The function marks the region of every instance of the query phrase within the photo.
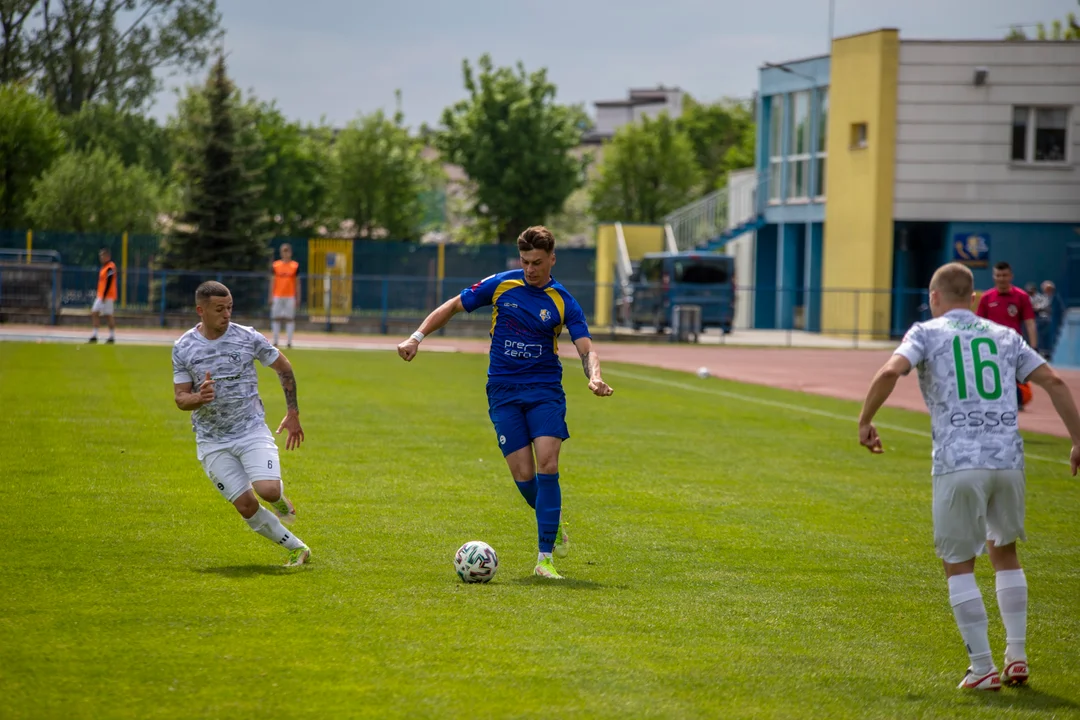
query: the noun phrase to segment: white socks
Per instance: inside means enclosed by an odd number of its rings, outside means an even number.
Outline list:
[[[1016,660],[1026,660],[1025,650],[1027,606],[1028,595],[1026,578],[1022,569],[996,572],[996,589],[999,609],[1006,632],[1006,647],[1005,656],[1009,662]]]
[[[537,564],[542,563],[545,559],[552,560],[552,553],[548,553],[540,552],[538,555]]]
[[[974,574],[962,574],[948,578],[950,599],[957,625],[964,641],[971,661],[972,672],[976,677],[987,674],[994,670],[988,636],[988,618],[981,593],[976,583]]]
[[[260,505],[259,510],[250,518],[244,519],[251,529],[274,543],[284,546],[286,549],[293,550],[304,547],[304,543],[287,530],[273,513]]]
[[[273,345],[277,346],[279,342],[279,338],[281,327],[280,321],[276,320],[271,320],[271,326],[273,337]]]
[[[287,343],[291,347],[293,340],[293,335],[295,328],[295,321],[289,321],[286,323]]]

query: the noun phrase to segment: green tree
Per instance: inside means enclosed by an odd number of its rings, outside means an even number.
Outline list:
[[[261,198],[261,170],[257,132],[248,112],[240,105],[238,93],[226,73],[224,58],[219,57],[212,68],[205,87],[192,90],[180,107],[180,116],[175,124],[178,157],[175,172],[183,195],[182,213],[164,243],[163,267],[177,269],[264,270],[269,259],[268,238]]]
[[[1044,41],[1080,41],[1080,24],[1075,13],[1068,13],[1065,20],[1054,20],[1048,28],[1043,22],[1037,25],[1035,40]],[[1030,40],[1023,28],[1019,26],[1013,26],[1006,37],[1007,40],[1021,41]]]
[[[326,126],[306,126],[287,120],[274,104],[254,104],[255,126],[259,134],[263,190],[260,201],[273,233],[280,236],[309,236],[317,233],[319,226],[332,224],[331,195],[336,168],[335,158],[332,150],[333,132]]]
[[[64,126],[70,148],[76,151],[99,149],[118,158],[126,167],[140,166],[156,174],[161,178],[167,178],[171,172],[173,159],[172,146],[166,130],[155,119],[102,103],[88,103],[77,112],[64,118]]]
[[[584,181],[585,160],[576,158],[570,153],[578,144],[587,120],[581,108],[555,104],[556,86],[548,81],[545,69],[528,74],[520,62],[515,69],[505,67],[495,68],[490,57],[485,54],[478,61],[478,75],[467,60],[463,62],[464,83],[468,98],[445,110],[442,116],[442,130],[436,135],[436,145],[444,160],[461,166],[475,186],[472,214],[495,228],[499,242],[512,243],[523,229],[543,221],[561,210],[565,201]]]
[[[150,233],[156,229],[158,213],[163,209],[164,201],[159,179],[140,166],[125,167],[121,159],[98,148],[88,152],[68,153],[55,162],[33,185],[34,194],[27,207],[27,213],[35,228],[83,233]]]
[[[63,151],[64,141],[60,120],[50,105],[19,84],[0,85],[0,228],[21,228],[26,226],[25,205],[32,195],[32,182],[44,172]]]
[[[594,234],[595,222],[591,212],[590,197],[590,189],[586,186],[574,191],[567,199],[561,211],[548,218],[546,224],[561,245],[573,239],[590,244],[595,239]]]
[[[29,78],[32,72],[31,42],[24,29],[29,21],[37,4],[36,0],[0,0],[0,84],[11,82],[21,82]]]
[[[597,220],[657,224],[669,212],[693,200],[701,185],[702,176],[696,161],[693,146],[689,138],[666,113],[654,120],[646,118],[639,122],[621,127],[605,150],[598,177],[592,187],[592,213]]]
[[[421,232],[426,210],[425,193],[431,189],[435,173],[433,165],[423,157],[422,140],[411,136],[399,111],[390,119],[380,110],[353,121],[339,133],[336,142],[338,172],[335,187],[336,203],[340,216],[353,220],[362,236],[385,235],[395,239],[417,239]]]
[[[48,0],[3,0],[0,4],[0,29],[4,36],[4,51],[0,53],[0,82],[21,80],[31,75],[37,79],[43,94],[51,98],[60,114],[74,113],[87,103],[100,99],[125,109],[143,107],[160,86],[159,76],[172,71],[190,72],[203,66],[220,36],[220,20],[216,0],[62,0],[58,3]]]
[[[686,133],[692,144],[697,162],[702,173],[704,190],[710,191],[723,186],[730,171],[754,165],[752,151],[746,165],[732,164],[746,161],[742,153],[731,151],[745,141],[747,134],[753,136],[754,124],[751,112],[744,104],[730,100],[704,105],[687,96],[684,101],[683,111],[677,122],[679,128]]]
[[[741,169],[754,167],[756,160],[756,125],[751,122],[743,127],[739,138],[736,143],[727,149],[723,162],[726,173]],[[721,184],[726,183],[726,174],[724,180]]]

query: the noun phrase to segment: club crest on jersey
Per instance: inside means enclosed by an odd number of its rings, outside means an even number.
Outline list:
[[[552,316],[549,310],[545,308],[542,308],[539,313],[539,316],[542,321],[546,322],[550,320]]]
[[[229,360],[235,364],[241,364],[241,354],[237,352],[233,352],[228,354]]]

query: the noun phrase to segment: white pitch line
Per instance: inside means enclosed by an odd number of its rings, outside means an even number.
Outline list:
[[[857,423],[859,419],[806,406],[766,399],[734,392],[636,374],[623,371],[606,369],[605,374],[672,387],[698,393],[704,393],[747,402],[843,421]],[[875,425],[880,428],[926,438],[932,438],[931,433],[902,426],[876,422]],[[1068,466],[1069,462],[1028,453],[1024,453],[1027,459]]]

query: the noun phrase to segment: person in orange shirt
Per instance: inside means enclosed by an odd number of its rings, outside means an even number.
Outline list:
[[[94,331],[88,343],[97,343],[100,324],[100,316],[105,314],[108,322],[109,334],[106,344],[113,344],[115,340],[115,328],[114,307],[117,296],[117,271],[115,263],[111,259],[111,252],[106,248],[102,248],[99,252],[100,267],[96,296],[91,312]]]
[[[280,259],[272,263],[273,275],[271,286],[271,322],[274,346],[278,346],[282,320],[286,322],[287,347],[291,349],[295,324],[296,307],[299,303],[298,262],[292,259],[292,249],[290,244],[282,244],[280,248]]]

